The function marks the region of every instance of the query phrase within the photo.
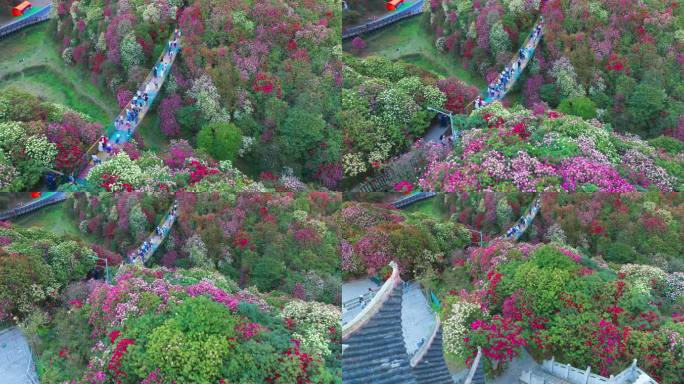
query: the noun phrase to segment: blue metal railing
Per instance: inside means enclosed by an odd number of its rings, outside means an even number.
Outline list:
[[[414,192],[399,199],[393,202],[392,204],[395,208],[400,209],[404,208],[410,205],[423,200],[434,197],[437,194],[434,192]]]
[[[67,198],[65,193],[61,192],[56,192],[47,194],[40,198],[32,201],[27,204],[13,208],[3,212],[0,212],[0,220],[8,220],[34,211],[43,207],[63,201]]]

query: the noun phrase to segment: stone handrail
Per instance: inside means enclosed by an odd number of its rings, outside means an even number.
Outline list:
[[[635,358],[630,366],[615,376],[605,377],[591,372],[591,367],[587,367],[587,369],[583,370],[573,367],[569,364],[558,363],[552,356],[551,360],[545,360],[542,364],[542,370],[547,373],[565,380],[574,384],[626,384],[633,383],[638,377],[644,377],[644,381],[639,382],[654,384],[658,383],[647,375],[647,374],[637,367],[637,361]],[[531,372],[525,372],[522,374],[527,374],[530,379]]]
[[[32,201],[25,205],[16,207],[0,213],[0,220],[6,220],[26,214],[34,211],[40,208],[66,200],[66,195],[62,192],[55,192],[48,195]]]
[[[52,2],[35,13],[25,18],[20,19],[0,27],[0,39],[9,35],[27,26],[48,20],[49,18],[52,7]]]
[[[342,334],[342,340],[345,340],[369,321],[380,309],[384,303],[390,296],[395,287],[401,282],[398,265],[393,261],[389,264],[392,269],[392,273],[390,277],[382,286],[377,293],[364,309],[358,314],[347,324],[343,325]]]
[[[420,363],[427,352],[431,346],[439,330],[441,323],[438,315],[436,313],[435,318],[435,323],[433,331],[429,339],[416,351],[414,355],[411,359],[410,362],[411,367],[414,368]]]
[[[420,0],[408,7],[399,11],[362,25],[351,27],[343,30],[342,35],[343,40],[365,33],[382,28],[396,22],[422,13],[425,0]]]
[[[472,381],[480,361],[482,357],[482,352],[481,347],[478,346],[477,351],[477,353],[472,365],[463,383],[468,384],[472,383]]]

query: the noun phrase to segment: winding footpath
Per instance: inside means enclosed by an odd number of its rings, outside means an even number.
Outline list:
[[[181,33],[174,32],[167,42],[166,47],[152,69],[134,95],[138,94],[142,95],[147,94],[148,98],[142,105],[136,105],[133,97],[116,117],[113,123],[114,129],[107,139],[112,145],[112,154],[123,144],[130,140],[146,115],[168,76],[180,49],[181,43]],[[94,166],[96,161],[93,156],[97,157],[98,162],[107,161],[112,155],[99,145],[101,140],[99,138],[86,152],[83,156],[82,163],[77,172],[78,176],[77,182],[83,185],[88,174]],[[136,106],[140,107],[140,112],[134,120],[129,121],[127,114]],[[173,42],[177,44],[172,47]]]
[[[168,76],[172,66],[180,50],[181,42],[181,33],[176,29],[167,41],[166,46],[153,68],[137,91],[140,95],[147,94],[148,98],[141,107],[138,117],[131,122],[127,117],[128,113],[134,106],[134,99],[130,100],[115,119],[113,132],[109,136],[108,141],[112,143],[113,151],[120,148],[122,144],[130,140],[151,106]],[[167,236],[177,217],[177,202],[175,199],[168,213],[164,216],[157,229],[145,239],[141,245],[127,257],[126,262],[132,263],[139,261],[144,264],[149,260]],[[66,200],[67,196],[62,192],[49,192],[30,202],[0,213],[0,220],[8,220],[29,213],[46,206]],[[94,156],[101,162],[107,161],[111,156],[110,152],[104,151],[98,139],[85,153],[76,183],[86,184],[85,180],[89,172],[95,166]]]
[[[541,16],[534,26],[520,50],[514,55],[504,71],[500,74],[496,80],[489,84],[487,90],[481,92],[481,96],[469,103],[466,107],[465,115],[469,115],[473,110],[487,105],[496,101],[501,101],[515,85],[532,58],[543,36],[544,24],[543,18]],[[355,186],[351,191],[354,192],[380,192],[387,191],[391,188],[391,184],[395,175],[389,167],[388,171],[378,176],[369,179]],[[435,132],[441,132],[441,127],[435,130],[431,127],[422,139],[426,141],[439,142],[440,136],[436,135]],[[510,77],[508,81],[504,84],[500,82],[504,73],[508,73]],[[457,139],[460,136],[460,132],[452,132]],[[401,20],[401,18],[392,19],[391,23]],[[375,29],[387,26],[383,24]],[[373,23],[364,25],[368,28]],[[497,89],[497,91],[491,92],[491,90]],[[379,22],[379,20],[373,22]]]

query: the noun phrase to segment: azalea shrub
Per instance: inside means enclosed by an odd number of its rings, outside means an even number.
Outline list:
[[[89,116],[75,111],[63,105],[46,102],[26,92],[11,88],[3,91],[0,97],[0,168],[3,172],[0,178],[0,191],[7,192],[26,191],[36,187],[49,168],[63,173],[71,174],[81,165],[83,154],[100,136],[103,131],[102,125],[93,121]]]
[[[538,359],[554,356],[556,360],[578,367],[590,366],[603,376],[615,375],[628,367],[635,357],[639,362],[639,366],[658,382],[675,383],[683,366],[677,361],[683,349],[681,330],[679,326],[684,301],[682,295],[668,296],[663,288],[668,274],[652,266],[626,265],[618,270],[599,265],[580,251],[560,242],[542,244],[514,243],[498,240],[483,248],[474,248],[469,252],[465,266],[471,268],[474,287],[471,291],[451,291],[444,297],[445,309],[445,351],[464,351],[466,364],[473,361],[477,347],[482,347],[486,369],[494,375],[503,371],[508,363],[525,349]],[[652,353],[655,349],[659,352],[656,358]],[[474,320],[467,313],[476,313]],[[459,337],[447,336],[453,333]]]
[[[127,267],[118,274],[112,286],[101,281],[85,289],[82,300],[72,300],[58,313],[57,318],[72,317],[82,328],[79,333],[64,321],[55,321],[52,332],[62,331],[59,338],[44,337],[45,345],[53,348],[62,345],[58,356],[51,355],[49,348],[39,355],[37,365],[44,373],[40,378],[46,382],[78,381],[102,383],[131,382],[161,383],[166,382],[259,382],[290,383],[294,382],[341,383],[339,309],[321,304],[288,304],[288,298],[238,289],[235,283],[214,272],[198,270],[174,271],[162,268],[153,269]],[[315,306],[317,313],[303,316],[306,306]],[[89,354],[84,363],[82,352],[83,347],[89,347]],[[296,306],[304,311],[287,309]]]
[[[395,155],[403,153],[419,138],[426,132],[436,113],[428,111],[427,107],[436,108],[451,107],[453,93],[458,89],[467,87],[454,79],[438,83],[437,79],[434,75],[421,71],[416,67],[377,56],[373,56],[361,59],[345,54],[344,59],[345,76],[341,99],[340,122],[345,130],[345,142],[348,148],[343,158],[344,174],[352,180],[358,175],[370,174],[373,169],[377,169]]]
[[[96,254],[89,246],[68,236],[60,235],[38,228],[24,228],[12,225],[7,222],[0,222],[0,320],[21,321],[33,314],[39,308],[55,305],[59,300],[60,294],[70,282],[77,281],[87,276],[96,265]]]
[[[397,261],[403,274],[408,277],[415,278],[433,276],[435,271],[442,271],[448,268],[451,260],[471,242],[470,232],[462,225],[452,221],[444,222],[422,215],[398,211],[386,206],[348,201],[337,214],[337,219],[342,227],[341,238],[342,273],[345,278],[377,273],[391,261]]]
[[[623,193],[649,189],[668,192],[681,190],[684,186],[682,176],[678,169],[682,164],[681,152],[673,155],[665,151],[656,149],[647,142],[633,135],[615,133],[610,127],[595,120],[587,121],[575,116],[563,115],[553,111],[539,115],[522,108],[506,109],[498,102],[474,111],[467,120],[468,129],[464,132],[458,146],[446,158],[429,163],[418,183],[425,190],[452,192],[491,190],[506,192],[518,190],[524,192],[549,191],[588,192],[614,192]]]

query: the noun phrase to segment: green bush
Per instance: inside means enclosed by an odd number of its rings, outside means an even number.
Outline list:
[[[592,100],[587,97],[574,97],[576,98],[565,99],[559,104],[558,109],[561,112],[581,117],[585,119],[591,119],[597,116],[596,106]]]

